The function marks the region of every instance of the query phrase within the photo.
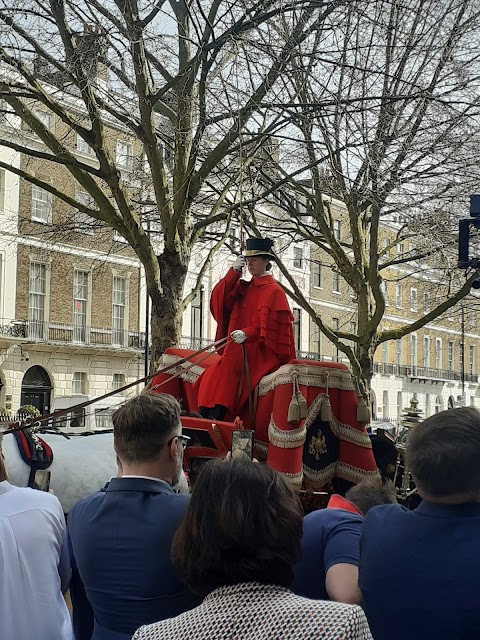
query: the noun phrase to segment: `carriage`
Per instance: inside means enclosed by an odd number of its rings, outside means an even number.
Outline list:
[[[251,390],[250,399],[236,416],[226,416],[226,421],[213,422],[190,414],[197,408],[195,383],[206,368],[213,365],[219,356],[215,353],[206,354],[170,347],[163,355],[159,371],[150,382],[151,391],[169,393],[180,400],[183,409],[181,419],[185,433],[191,436],[191,445],[185,450],[185,465],[192,480],[203,462],[208,458],[224,456],[230,448],[233,429],[252,428],[255,433],[255,456],[286,476],[303,494],[305,503],[312,503],[312,495],[319,495],[315,506],[322,506],[322,499],[334,490],[340,492],[366,478],[377,478],[379,473],[365,425],[369,418],[358,398],[352,375],[347,366],[341,363],[294,360],[262,378],[256,389]],[[42,436],[51,444],[55,456],[52,468],[52,486],[67,511],[74,500],[98,489],[116,473],[112,434],[106,433],[87,438],[74,437],[66,442],[61,435]],[[18,468],[13,444],[5,438],[4,448],[13,482],[25,486],[29,474],[22,462]],[[43,423],[41,417],[37,430],[52,424],[52,420]]]

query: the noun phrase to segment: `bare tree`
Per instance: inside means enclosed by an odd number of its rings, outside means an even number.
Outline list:
[[[50,164],[52,173],[62,166],[92,200],[83,202],[30,172],[27,164],[18,169],[0,164],[124,237],[144,266],[147,289],[152,305],[152,362],[154,366],[163,350],[179,339],[182,313],[191,296],[181,300],[192,248],[206,236],[211,249],[200,278],[208,265],[208,260],[228,235],[232,214],[238,202],[237,185],[266,137],[282,125],[282,110],[268,111],[275,92],[301,43],[307,41],[342,3],[332,0],[251,1],[227,0],[158,0],[154,3],[135,0],[86,0],[80,3],[69,0],[9,0],[0,0],[0,97],[23,123],[23,134],[4,136],[0,144]],[[130,173],[118,166],[112,146],[111,128],[127,132],[142,159],[141,180],[135,187]],[[73,134],[92,149],[95,162],[85,162],[70,147]],[[62,125],[52,132],[41,113],[53,114]],[[160,228],[160,242],[154,242],[148,232],[147,221]],[[43,142],[43,149],[31,144],[31,131]]]
[[[330,326],[308,300],[285,264],[280,267],[289,283],[289,294],[306,310],[314,323],[349,359],[364,394],[368,398],[375,350],[381,343],[407,335],[439,317],[469,293],[477,272],[464,277],[456,268],[457,217],[467,209],[467,195],[478,189],[479,85],[479,49],[475,46],[480,28],[480,6],[467,0],[407,0],[401,3],[381,0],[367,5],[355,2],[344,6],[334,30],[319,31],[302,45],[301,52],[289,66],[284,104],[289,106],[291,122],[284,135],[283,150],[274,179],[267,172],[257,171],[254,180],[263,187],[263,201],[276,209],[275,219],[282,217],[282,235],[312,243],[312,256],[337,271],[352,290],[352,315],[356,328]],[[419,309],[416,319],[385,331],[382,327],[385,311],[385,283],[401,281],[406,275],[435,282],[428,312]],[[385,244],[382,229],[390,221],[390,238]],[[271,225],[268,220],[253,219],[253,226]],[[337,233],[338,219],[342,222],[342,236]]]

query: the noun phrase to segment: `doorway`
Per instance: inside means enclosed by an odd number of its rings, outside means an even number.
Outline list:
[[[32,366],[25,373],[22,381],[21,394],[21,406],[28,405],[34,406],[42,415],[50,413],[52,385],[49,375],[43,367],[39,366]]]

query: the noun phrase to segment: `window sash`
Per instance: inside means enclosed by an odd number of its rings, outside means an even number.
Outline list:
[[[52,194],[44,189],[41,188],[36,185],[32,184],[32,195],[31,212],[32,218],[45,222],[49,222],[50,220],[52,209]]]
[[[36,339],[43,339],[45,334],[45,317],[46,295],[46,265],[41,263],[31,263],[30,267],[29,282],[29,307],[28,311],[29,325],[29,337]]]
[[[85,271],[75,270],[74,275],[73,317],[73,338],[74,342],[85,342],[86,338],[87,315],[88,295],[88,287],[89,273]]]
[[[126,281],[124,277],[114,276],[113,280],[112,307],[112,341],[115,346],[124,346],[125,340],[125,318],[126,296]]]

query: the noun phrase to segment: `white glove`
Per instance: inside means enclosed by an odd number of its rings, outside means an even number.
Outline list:
[[[230,336],[234,342],[240,344],[246,341],[247,340],[247,336],[245,332],[241,330],[233,330],[235,331],[231,332]]]
[[[246,266],[246,259],[242,256],[238,256],[235,261],[234,266],[233,264],[233,269],[238,272],[242,272],[243,270]]]

